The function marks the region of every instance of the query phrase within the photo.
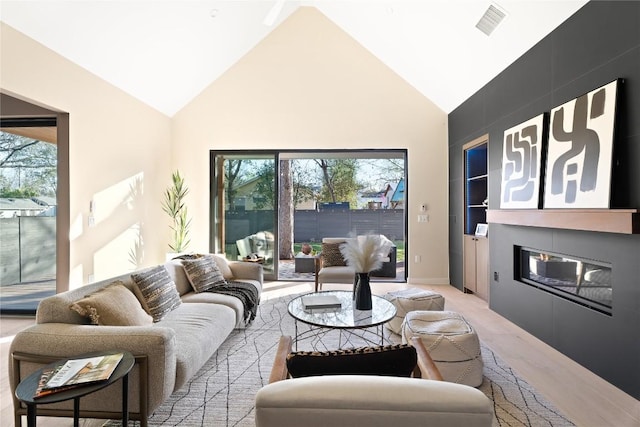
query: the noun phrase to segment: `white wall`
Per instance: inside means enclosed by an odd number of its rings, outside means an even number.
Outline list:
[[[70,192],[70,221],[61,232],[69,234],[70,244],[69,267],[71,273],[70,284],[58,284],[58,289],[78,286],[87,282],[91,275],[97,280],[132,270],[137,266],[151,265],[163,260],[168,240],[168,219],[161,209],[160,202],[164,189],[170,182],[170,159],[171,119],[142,103],[3,23],[0,24],[0,91],[69,114],[69,164],[70,184],[68,189],[58,189]],[[95,215],[96,227],[88,228],[89,205],[92,199],[96,204]]]
[[[348,149],[375,148],[407,148],[408,156],[410,258],[421,255],[422,263],[408,262],[409,281],[425,283],[448,283],[447,115],[320,13],[303,6],[172,119],[147,106],[1,22],[0,27],[0,89],[4,92],[70,114],[70,254],[71,288],[80,285],[93,276],[96,280],[162,261],[167,248],[169,221],[159,205],[173,170],[180,169],[190,187],[189,208],[193,216],[192,250],[208,251],[209,221],[209,151],[213,149],[309,148]],[[429,223],[417,223],[418,207],[425,202],[429,207]],[[90,200],[96,201],[96,228],[87,228]]]
[[[188,205],[193,215],[193,250],[207,250],[209,231],[209,151],[213,149],[292,149],[306,148],[339,149],[408,148],[409,217],[410,261],[417,255],[421,255],[422,263],[408,262],[409,281],[439,284],[448,283],[447,115],[403,80],[314,8],[302,7],[174,117],[172,129],[172,167],[180,169],[191,189]],[[417,223],[418,207],[425,202],[429,207],[429,223]]]

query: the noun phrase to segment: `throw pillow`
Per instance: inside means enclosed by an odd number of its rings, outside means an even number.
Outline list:
[[[211,254],[221,272],[225,280],[229,280],[233,278],[233,274],[230,267],[228,262],[224,254]]]
[[[202,256],[204,257],[193,259],[186,259],[182,260],[183,265],[187,276],[195,292],[203,292],[213,288],[219,285],[226,285],[227,283],[215,260],[212,256]]]
[[[340,246],[345,243],[322,243],[322,249],[323,267],[340,266],[345,266],[347,265],[340,250]]]
[[[82,316],[88,318],[92,324],[98,325],[119,326],[143,326],[152,324],[153,320],[151,316],[145,312],[136,296],[121,282],[121,281],[117,281],[73,303],[70,308]]]
[[[417,363],[417,354],[415,348],[407,344],[372,347],[364,347],[347,350],[320,352],[292,352],[287,357],[286,362],[289,373],[294,378],[299,377],[329,375],[374,375],[410,377]]]
[[[170,312],[179,306],[181,302],[175,283],[173,282],[164,266],[159,266],[151,267],[131,275],[140,300],[148,313],[153,317],[153,321],[157,322],[161,320]]]

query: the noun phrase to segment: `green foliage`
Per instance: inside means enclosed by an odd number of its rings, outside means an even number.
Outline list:
[[[188,237],[191,221],[188,217],[187,208],[184,203],[184,199],[189,191],[184,182],[184,180],[180,175],[179,170],[172,174],[172,184],[165,192],[162,206],[163,210],[172,218],[173,224],[169,227],[173,230],[172,237],[172,243],[169,244],[169,248],[173,251],[178,253],[185,251],[190,242]]]
[[[267,162],[261,162],[258,171],[258,175],[254,200],[255,208],[260,210],[265,209],[272,209],[275,203],[274,181],[275,175],[273,162],[269,161]]]
[[[319,202],[349,202],[351,205],[356,206],[357,196],[357,191],[363,187],[356,179],[358,161],[355,159],[320,159],[315,161],[320,167],[323,180],[322,188],[320,193]]]
[[[26,188],[12,189],[5,187],[0,188],[0,198],[29,198],[38,196],[39,194],[37,190],[32,188]]]

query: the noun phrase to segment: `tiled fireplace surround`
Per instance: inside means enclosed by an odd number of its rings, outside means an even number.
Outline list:
[[[640,301],[640,254],[637,250],[640,240],[640,235],[559,229],[492,223],[490,227],[490,308],[494,310],[574,360],[628,393],[636,397],[640,395],[639,377],[637,366],[640,357],[639,322],[638,316]],[[613,292],[611,316],[526,284],[516,279],[514,252],[516,245],[554,253],[571,255],[581,258],[602,261],[611,265]]]
[[[640,400],[640,236],[636,219],[631,221],[631,230],[571,229],[573,225],[582,221],[585,214],[582,210],[571,212],[568,226],[560,226],[547,222],[523,225],[520,219],[510,222],[492,220],[492,211],[499,212],[503,131],[618,78],[625,79],[617,107],[610,207],[615,208],[640,208],[640,69],[638,60],[640,52],[640,2],[612,2],[590,1],[491,81],[448,115],[449,146],[450,282],[461,290],[463,265],[463,146],[482,135],[488,134],[488,169],[490,272],[489,304],[491,309],[528,331],[632,396]],[[611,315],[598,312],[544,291],[514,280],[514,245],[610,263],[612,268],[613,308]],[[610,210],[602,210],[608,217],[597,222],[605,228],[616,222],[609,217]],[[545,216],[544,208],[533,214]]]

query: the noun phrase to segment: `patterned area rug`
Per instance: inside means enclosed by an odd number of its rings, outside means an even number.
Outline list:
[[[247,330],[235,330],[214,355],[187,386],[172,395],[170,399],[157,409],[149,421],[150,426],[176,426],[193,427],[208,426],[225,427],[238,426],[245,427],[254,426],[254,396],[263,385],[267,384],[280,335],[295,335],[294,320],[288,315],[287,304],[294,295],[261,302],[256,320]],[[479,387],[494,403],[495,415],[494,426],[502,427],[525,426],[537,427],[546,426],[570,426],[574,425],[514,372],[484,344],[482,350],[484,365],[484,383]],[[338,331],[324,335],[315,342],[300,343],[299,350],[306,350],[308,346],[337,348]],[[388,339],[398,342],[401,337],[391,334]],[[118,422],[110,421],[105,425],[118,426]],[[130,426],[140,424],[131,422]]]

